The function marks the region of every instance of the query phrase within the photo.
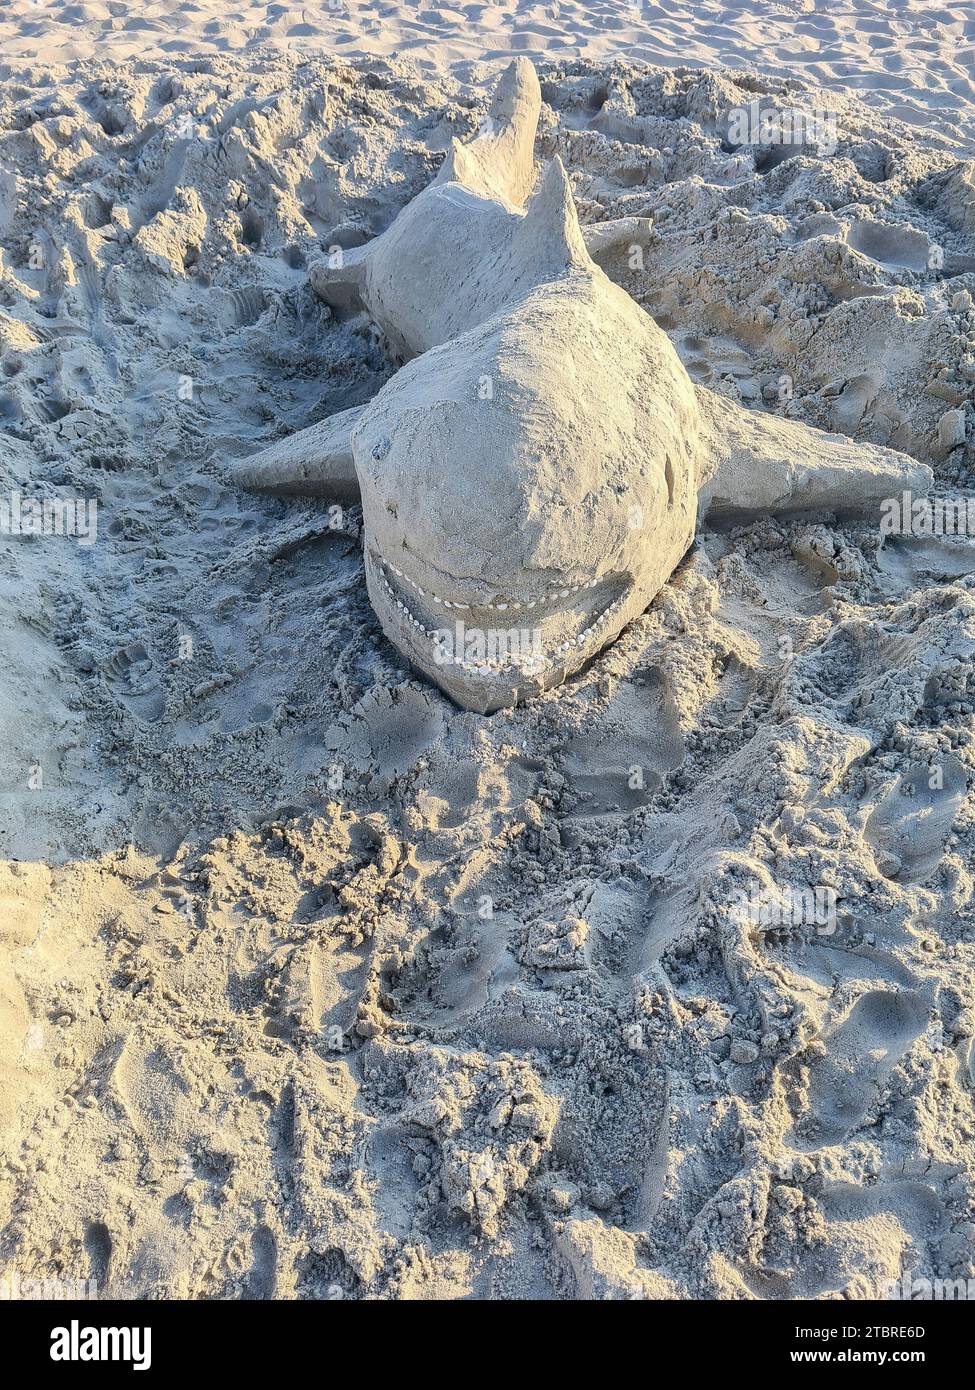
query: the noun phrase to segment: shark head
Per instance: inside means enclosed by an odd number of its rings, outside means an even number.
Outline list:
[[[513,309],[409,364],[387,386],[353,432],[353,448],[362,496],[367,581],[372,604],[390,641],[419,669],[463,707],[487,713],[539,693],[587,665],[650,602],[692,541],[696,514],[697,403],[691,385],[663,333],[594,267],[535,289]]]

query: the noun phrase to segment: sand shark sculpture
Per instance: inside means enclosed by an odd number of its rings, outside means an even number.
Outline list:
[[[436,178],[376,239],[310,271],[315,290],[333,307],[366,310],[405,363],[368,404],[336,414],[250,458],[236,475],[243,486],[362,504],[367,592],[384,631],[399,652],[464,708],[488,713],[556,685],[588,663],[648,606],[692,544],[699,517],[815,512],[875,513],[886,496],[926,491],[931,471],[904,455],[738,406],[692,383],[665,333],[596,263],[610,247],[646,241],[650,223],[636,218],[581,228],[562,163],[554,158],[537,180],[533,149],[542,96],[533,65],[518,58],[501,77],[485,127],[470,144],[454,142]]]

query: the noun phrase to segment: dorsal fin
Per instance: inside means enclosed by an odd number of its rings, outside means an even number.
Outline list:
[[[529,203],[517,233],[518,245],[530,247],[532,259],[550,269],[593,265],[585,244],[567,175],[560,158],[556,155],[548,164]]]
[[[534,182],[534,142],[541,105],[541,91],[535,69],[527,59],[519,57],[512,62],[499,80],[489,112],[481,131],[468,145],[453,141],[447,157],[437,176],[436,182],[457,181],[476,192],[522,207]]]
[[[435,183],[456,182],[473,189],[481,180],[482,172],[475,157],[471,153],[471,147],[463,145],[457,138],[452,138],[446,157],[434,181]]]

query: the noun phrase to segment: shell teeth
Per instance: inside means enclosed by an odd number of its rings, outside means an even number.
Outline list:
[[[380,564],[384,565],[390,572],[410,586],[420,597],[428,598],[438,605],[461,611],[482,610],[490,612],[520,611],[542,607],[549,603],[565,599],[580,592],[597,588],[601,581],[598,576],[588,580],[550,590],[542,597],[526,601],[508,600],[501,602],[495,600],[478,600],[470,604],[455,600],[448,600],[431,590],[426,590],[397,566],[377,556]]]
[[[485,603],[472,605],[445,599],[432,592],[428,593],[390,562],[379,560],[379,576],[392,605],[402,614],[410,627],[435,642],[438,633],[425,627],[410,611],[389,584],[383,567],[404,581],[420,595],[447,609],[468,611],[472,608],[503,612],[508,610],[517,611],[539,607],[554,598],[564,598],[583,589],[593,589],[601,582],[598,578],[564,589],[551,592],[548,597],[524,602]],[[550,656],[533,659],[529,674],[533,674],[543,667],[563,657],[570,648],[582,647],[609,619],[624,602],[621,596],[597,617],[580,633],[563,641],[551,649]],[[472,672],[482,674],[487,671],[501,671],[509,665],[496,659],[469,661],[457,655],[449,657],[449,663]]]

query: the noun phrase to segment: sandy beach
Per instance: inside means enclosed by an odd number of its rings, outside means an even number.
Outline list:
[[[975,542],[975,209],[975,18],[963,4],[596,5],[130,4],[11,2],[0,12],[0,768],[0,1278],[89,1283],[106,1299],[871,1300],[922,1281],[975,1281]],[[450,145],[478,132],[499,74],[513,55],[533,60],[543,95],[534,158],[563,161],[582,230],[622,217],[651,220],[649,254],[609,258],[602,268],[665,333],[694,386],[750,411],[902,454],[934,470],[929,498],[896,496],[881,513],[709,519],[649,608],[583,670],[529,702],[488,715],[462,709],[408,664],[386,637],[365,589],[362,509],[244,491],[236,469],[273,443],[372,399],[402,364],[374,322],[325,303],[310,274],[331,249],[369,245],[433,179]],[[817,113],[828,142],[730,139],[729,122],[765,111]],[[24,525],[30,498],[70,500],[61,535]]]

